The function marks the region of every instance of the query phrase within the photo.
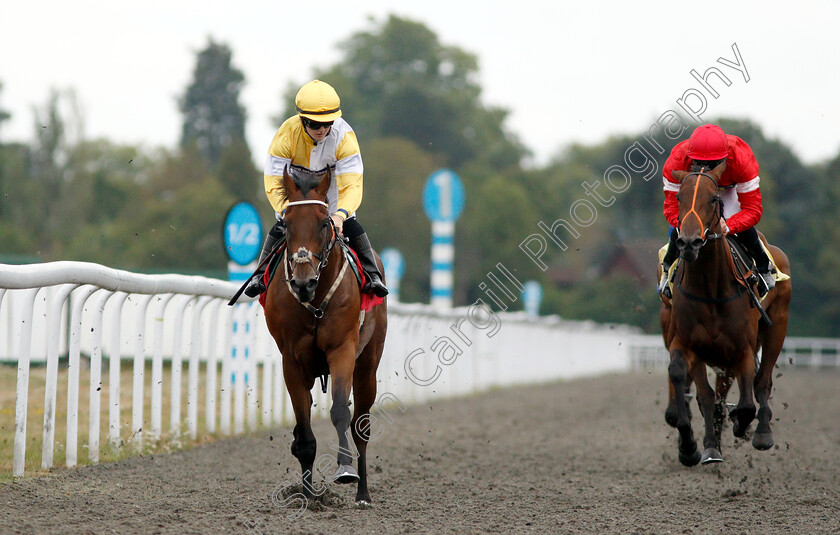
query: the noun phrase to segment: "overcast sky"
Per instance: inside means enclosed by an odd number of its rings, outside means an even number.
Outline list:
[[[807,163],[822,161],[840,153],[840,31],[840,3],[834,1],[582,2],[531,1],[485,2],[367,0],[302,2],[205,0],[73,1],[1,0],[0,7],[0,107],[13,115],[0,130],[0,141],[30,141],[33,136],[33,106],[43,107],[51,88],[74,89],[82,108],[87,138],[102,137],[121,143],[174,147],[179,139],[181,119],[176,100],[190,82],[197,51],[205,47],[210,36],[233,49],[233,63],[247,79],[240,99],[248,112],[247,139],[259,162],[277,127],[269,118],[281,110],[280,96],[290,81],[300,85],[312,78],[314,68],[329,66],[343,57],[337,45],[356,31],[373,29],[369,17],[380,23],[391,13],[424,23],[444,43],[478,55],[484,103],[511,110],[507,125],[535,154],[539,165],[572,142],[598,143],[611,134],[635,134],[650,127],[667,110],[682,111],[677,101],[687,95],[687,105],[697,108],[703,104],[692,90],[704,95],[707,108],[702,117],[734,116],[752,119],[771,137],[785,141]],[[714,65],[728,78],[729,86],[714,74],[708,79],[718,98],[714,99],[689,72],[694,69],[701,75]],[[718,60],[739,63],[732,45],[739,51],[744,73]],[[353,110],[344,110],[352,125]]]

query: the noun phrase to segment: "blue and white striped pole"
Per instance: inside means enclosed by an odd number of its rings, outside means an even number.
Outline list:
[[[424,207],[427,215],[432,223],[431,270],[430,288],[431,292],[431,305],[440,310],[452,309],[453,301],[454,239],[455,222],[463,209],[464,203],[464,189],[457,174],[447,169],[441,169],[430,175],[424,188]]]
[[[223,228],[223,244],[228,260],[229,280],[235,282],[244,282],[256,268],[263,238],[261,219],[255,206],[248,202],[242,201],[233,205],[226,215]],[[242,396],[249,379],[247,372],[248,359],[254,354],[255,332],[248,319],[251,315],[245,314],[239,333],[239,321],[235,312],[232,317],[232,341],[230,357],[232,370],[229,387],[233,388],[235,396]],[[242,415],[237,412],[235,419],[236,433],[241,432]],[[237,305],[239,312],[252,305]],[[236,406],[239,412],[239,398]],[[223,385],[227,377],[222,377]],[[241,347],[241,353],[236,351]]]
[[[453,302],[452,295],[454,278],[453,274],[454,268],[454,230],[455,226],[453,221],[432,221],[431,269],[431,305],[440,310],[447,310],[452,308]]]
[[[385,277],[389,291],[389,302],[393,302],[400,301],[400,283],[405,271],[405,262],[402,254],[397,249],[388,247],[384,249],[379,253],[383,264]]]

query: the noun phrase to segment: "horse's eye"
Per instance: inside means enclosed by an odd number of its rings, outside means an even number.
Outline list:
[[[680,200],[680,196],[681,195],[677,194],[675,196],[678,201]]]

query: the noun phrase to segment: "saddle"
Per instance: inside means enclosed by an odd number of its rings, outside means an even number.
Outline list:
[[[748,254],[746,250],[733,236],[727,235],[726,238],[732,257],[732,263],[731,267],[734,275],[744,288],[751,289],[758,281],[758,276],[755,270],[755,260]],[[774,279],[778,282],[790,279],[790,276],[776,269],[776,264],[771,253],[762,241],[762,246],[770,261]],[[682,260],[678,258],[670,267],[668,278],[672,294],[675,290],[674,279],[677,268]],[[668,242],[659,250],[658,257],[660,266],[661,266],[668,248]],[[759,299],[763,302],[766,297],[766,294]],[[665,306],[670,306],[669,299]]]
[[[349,246],[344,239],[338,239],[337,243],[354,275],[360,290],[364,287],[366,280],[365,275],[357,255]],[[285,240],[275,251],[271,253],[265,272],[264,277],[265,287],[268,288],[270,283],[273,279],[282,260],[286,249]],[[370,311],[373,307],[383,302],[383,298],[361,291],[360,310],[366,312]],[[261,306],[265,307],[266,292],[263,292],[259,298]]]

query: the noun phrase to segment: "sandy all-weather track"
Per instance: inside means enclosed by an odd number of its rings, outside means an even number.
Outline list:
[[[725,464],[685,469],[677,460],[676,433],[664,423],[666,371],[625,374],[491,392],[469,398],[435,402],[409,408],[405,415],[393,408],[394,423],[384,423],[383,435],[368,448],[373,509],[352,508],[355,486],[329,486],[327,505],[307,511],[280,507],[270,498],[284,482],[291,483],[298,465],[289,452],[291,428],[222,441],[181,452],[74,469],[60,469],[45,477],[25,479],[0,486],[0,533],[552,533],[803,533],[840,533],[840,371],[779,370],[773,402],[776,449],[760,453],[744,442],[735,442],[728,427],[722,445]],[[329,421],[315,422],[320,454],[337,442]],[[694,404],[695,431],[701,424]]]

